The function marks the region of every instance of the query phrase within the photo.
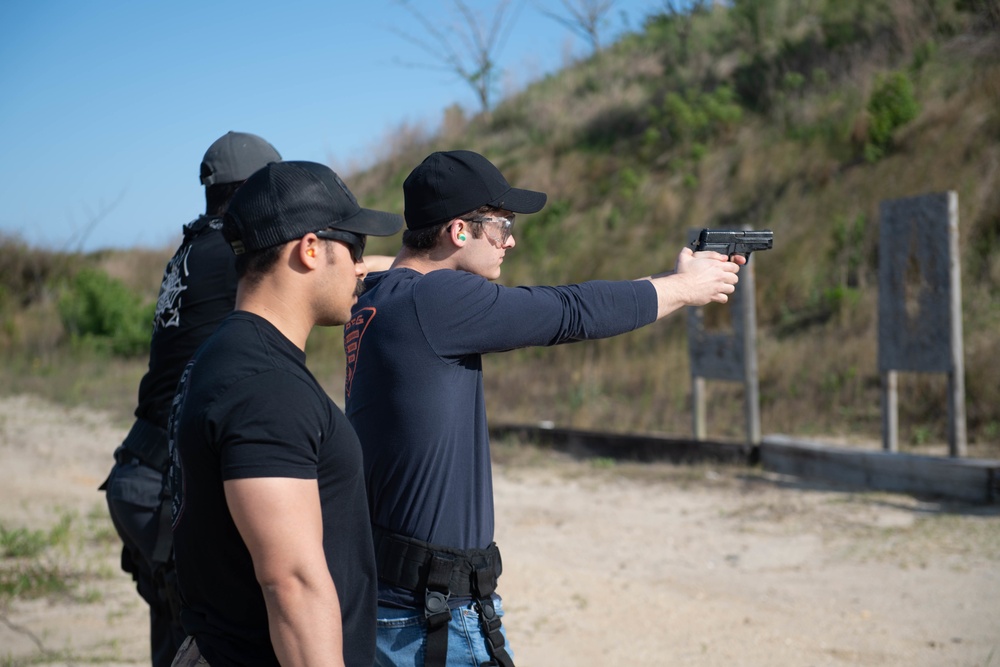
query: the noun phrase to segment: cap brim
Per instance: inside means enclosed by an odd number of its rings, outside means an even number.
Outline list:
[[[516,188],[512,188],[502,196],[489,204],[516,213],[528,214],[537,212],[543,208],[547,200],[547,194],[540,192]]]
[[[400,230],[403,225],[403,217],[397,214],[374,210],[361,208],[357,213],[346,219],[337,222],[330,225],[331,228],[347,231],[370,236],[391,236]]]

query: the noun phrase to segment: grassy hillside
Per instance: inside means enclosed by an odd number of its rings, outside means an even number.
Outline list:
[[[489,117],[447,118],[441,134],[429,141],[402,143],[393,158],[350,181],[371,205],[401,207],[400,184],[408,171],[431,150],[463,147],[491,156],[513,183],[547,191],[549,206],[518,224],[517,246],[504,263],[504,284],[566,283],[596,278],[631,278],[670,268],[690,228],[748,225],[775,230],[775,249],[756,258],[763,431],[880,437],[877,319],[878,206],[881,200],[949,190],[959,193],[969,432],[974,443],[1000,442],[998,327],[1000,320],[1000,76],[995,3],[811,0],[761,0],[692,14],[650,17],[643,30],[595,57],[536,84],[500,104]],[[491,418],[625,431],[690,432],[690,382],[683,316],[617,339],[547,350],[524,350],[491,357],[486,368]],[[901,425],[908,441],[916,445],[945,439],[946,380],[931,375],[901,377]],[[742,426],[740,387],[710,382],[709,429],[719,436],[737,436]]]
[[[555,74],[503,101],[489,114],[468,117],[451,108],[435,137],[401,131],[379,164],[347,179],[366,205],[402,211],[401,181],[433,149],[467,148],[487,154],[515,184],[546,191],[550,202],[541,213],[518,220],[516,249],[505,260],[503,284],[558,284],[598,278],[632,278],[671,268],[690,228],[748,226],[775,231],[775,249],[755,257],[763,431],[877,440],[880,430],[877,324],[878,206],[882,200],[954,189],[959,195],[968,426],[972,454],[1000,457],[1000,187],[1000,3],[996,0],[737,0],[729,6],[650,16],[642,29],[588,60]],[[690,433],[690,381],[683,315],[613,340],[497,354],[485,360],[489,415],[494,422],[549,420],[566,427],[680,434]],[[107,404],[131,406],[141,363],[110,354],[103,363],[61,324],[57,297],[80,266],[98,264],[147,300],[154,298],[158,272],[170,251],[129,269],[115,253],[58,259],[23,249],[39,265],[24,275],[45,276],[26,281],[0,268],[7,291],[0,294],[9,389],[55,386],[70,401],[105,376],[107,389],[93,392]],[[920,447],[945,441],[946,378],[904,374],[900,379],[900,424],[905,446]],[[715,437],[739,437],[742,426],[742,389],[733,384],[710,382],[709,430]],[[319,331],[310,340],[310,360],[336,397],[343,379],[339,331]],[[371,239],[371,252],[395,253],[399,239]],[[707,320],[725,327],[726,309],[712,306]],[[75,376],[46,383],[45,374]]]

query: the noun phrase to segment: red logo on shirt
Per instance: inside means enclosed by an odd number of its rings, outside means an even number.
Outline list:
[[[345,386],[345,396],[349,398],[355,373],[361,339],[364,333],[376,314],[376,309],[372,307],[365,307],[355,312],[350,321],[345,324],[344,335],[344,342],[346,361]]]

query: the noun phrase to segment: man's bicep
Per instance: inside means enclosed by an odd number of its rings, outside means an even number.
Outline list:
[[[317,480],[277,477],[231,479],[224,482],[224,490],[230,513],[252,557],[259,582],[264,582],[276,579],[309,565],[311,561],[324,559],[322,538],[323,532]]]

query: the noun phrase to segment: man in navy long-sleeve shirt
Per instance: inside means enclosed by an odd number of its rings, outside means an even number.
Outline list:
[[[675,272],[631,281],[593,281],[575,285],[507,288],[490,282],[498,278],[505,253],[516,246],[513,228],[516,213],[537,213],[547,200],[543,193],[513,188],[487,158],[469,151],[449,151],[429,155],[404,181],[406,229],[402,248],[390,270],[370,275],[344,332],[347,357],[346,412],[361,440],[380,577],[377,665],[418,664],[422,653],[427,665],[513,664],[500,624],[500,598],[494,593],[501,562],[495,544],[492,478],[481,360],[483,353],[614,336],[642,327],[687,305],[726,302],[735,287],[741,257],[734,261],[718,253],[681,251]],[[472,642],[448,641],[449,627],[452,639],[468,635]]]

